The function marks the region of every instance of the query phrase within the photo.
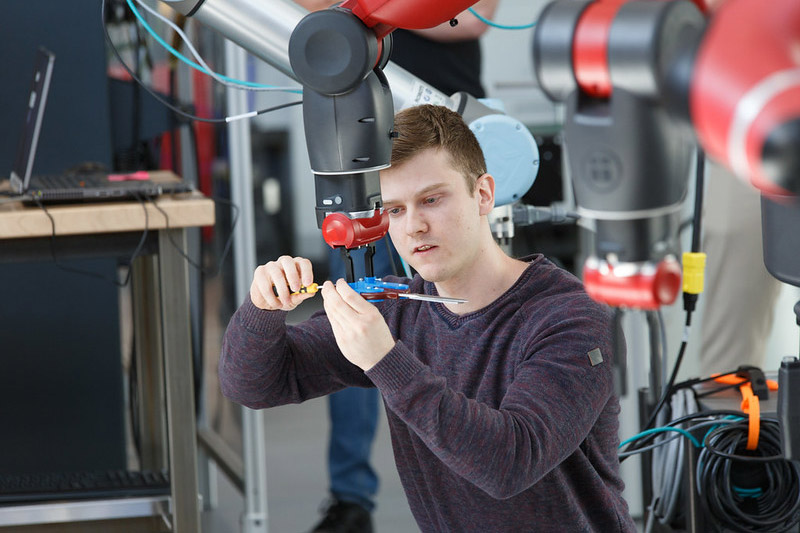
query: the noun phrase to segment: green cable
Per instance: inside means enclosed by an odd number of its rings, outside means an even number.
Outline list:
[[[173,56],[195,69],[208,75],[212,75],[204,67],[187,58],[163,40],[150,26],[141,14],[136,8],[131,0],[127,0],[127,4],[135,16],[148,33],[163,47],[169,51]],[[215,73],[219,77],[227,81],[250,87],[259,88],[271,88],[274,86],[260,84],[258,83],[235,79],[221,74]],[[287,92],[294,92],[302,94],[301,90]]]
[[[537,21],[535,21],[529,24],[521,25],[505,25],[497,23],[485,18],[476,11],[471,7],[467,9],[471,13],[481,21],[491,27],[507,30],[519,30],[532,28],[536,25]]]
[[[684,429],[666,426],[668,427],[661,427],[648,429],[621,442],[619,446],[620,448],[630,442],[654,433],[665,432],[671,431],[680,433],[689,439],[693,443],[695,447],[700,448],[702,447],[701,443],[690,433]]]

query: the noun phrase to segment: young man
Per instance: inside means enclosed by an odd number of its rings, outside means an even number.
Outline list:
[[[284,314],[312,295],[288,293],[314,281],[310,261],[285,256],[257,268],[249,297],[229,323],[219,367],[223,394],[254,409],[299,402],[350,386],[377,387],[384,398],[398,470],[412,511],[422,531],[495,532],[636,531],[621,492],[617,454],[619,404],[613,393],[610,312],[587,297],[579,281],[538,254],[523,261],[507,257],[495,243],[486,218],[494,204],[494,185],[475,137],[457,114],[438,106],[422,106],[401,111],[396,117],[392,167],[381,173],[382,197],[390,218],[390,235],[399,253],[419,273],[410,283],[411,291],[467,299],[466,305],[390,299],[375,305],[366,301],[342,280],[323,283],[324,310],[297,326],[286,327]]]
[[[379,483],[379,478],[370,461],[372,443],[378,427],[380,402],[377,388],[349,387],[328,396],[330,427],[327,465],[330,483],[330,502],[321,509],[323,516],[311,533],[372,533],[371,516],[374,511]],[[398,28],[392,32],[392,62],[447,95],[463,90],[478,99],[487,96],[481,82],[482,67],[480,38],[489,27],[476,16],[466,11],[458,16],[458,24],[452,27],[449,21],[433,28],[410,30]],[[377,245],[374,258],[376,275],[380,277],[396,273],[385,246]],[[470,8],[485,19],[493,19],[499,0],[480,0]],[[344,276],[344,265],[337,250],[331,250],[331,279]],[[340,0],[293,0],[310,10],[324,9]]]

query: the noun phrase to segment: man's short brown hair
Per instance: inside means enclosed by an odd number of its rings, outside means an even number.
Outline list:
[[[394,128],[398,135],[393,141],[391,160],[392,166],[398,166],[427,149],[443,149],[448,153],[452,166],[464,176],[469,193],[474,193],[477,178],[486,173],[486,165],[483,153],[475,136],[459,114],[443,106],[425,104],[405,109],[395,115]]]

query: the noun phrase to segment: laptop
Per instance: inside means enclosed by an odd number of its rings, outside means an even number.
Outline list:
[[[67,173],[44,175],[33,175],[34,161],[49,90],[53,75],[55,56],[52,52],[40,47],[36,54],[35,67],[29,95],[26,104],[26,111],[14,165],[10,175],[10,183],[13,193],[28,201],[49,202],[64,202],[94,200],[139,200],[166,194],[192,191],[192,186],[181,181],[153,181],[148,171],[115,174],[102,172],[80,173]]]

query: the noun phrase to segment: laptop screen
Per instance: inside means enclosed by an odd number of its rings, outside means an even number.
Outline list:
[[[17,193],[22,193],[27,190],[32,172],[47,96],[51,80],[55,55],[42,47],[37,50],[34,72],[29,96],[27,102],[23,125],[13,168],[11,172],[10,180],[12,189]]]

